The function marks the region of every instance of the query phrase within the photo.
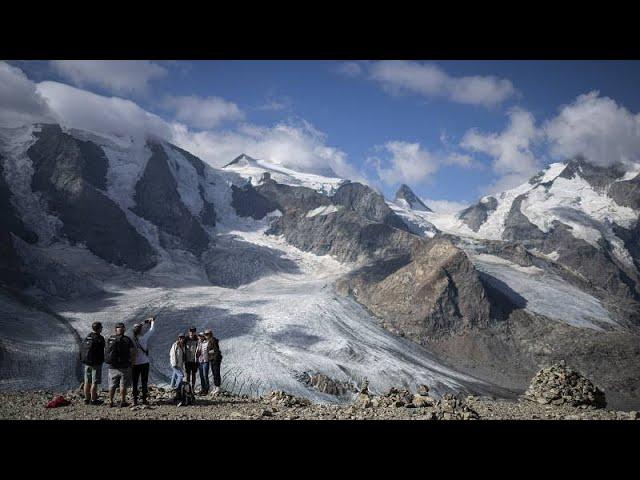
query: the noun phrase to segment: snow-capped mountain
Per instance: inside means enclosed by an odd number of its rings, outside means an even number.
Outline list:
[[[241,154],[222,168],[227,171],[235,172],[247,179],[255,186],[264,178],[270,178],[282,184],[294,186],[302,186],[310,188],[329,195],[335,192],[340,186],[348,181],[337,176],[332,170],[328,168],[321,171],[305,172],[294,170],[287,167],[262,160],[255,159],[245,154]]]
[[[304,372],[319,373],[355,386],[366,377],[375,392],[394,386],[429,385],[436,395],[449,391],[471,391],[501,395],[520,390],[543,363],[565,357],[608,388],[612,399],[637,405],[639,392],[637,271],[638,253],[638,174],[595,170],[583,161],[551,166],[526,184],[482,201],[455,216],[433,212],[405,185],[391,202],[366,185],[339,178],[331,172],[301,172],[241,155],[219,170],[163,139],[148,137],[116,137],[47,124],[0,130],[0,329],[2,333],[0,389],[74,384],[77,360],[75,346],[94,320],[102,320],[108,331],[117,320],[130,325],[147,314],[159,313],[158,330],[151,339],[152,380],[162,383],[169,373],[167,353],[177,334],[191,325],[215,330],[224,350],[223,387],[238,393],[261,394],[278,388],[319,401],[342,401],[299,380]],[[33,341],[44,347],[34,353]]]
[[[86,334],[94,320],[102,321],[109,332],[117,320],[130,325],[146,314],[159,313],[158,330],[150,340],[152,380],[161,383],[169,378],[168,351],[177,334],[193,324],[199,329],[213,328],[224,348],[223,387],[238,393],[260,394],[277,388],[320,401],[341,401],[300,381],[302,372],[321,373],[356,387],[365,377],[378,392],[395,385],[429,384],[436,394],[448,391],[493,391],[495,387],[439,364],[438,359],[422,347],[386,331],[354,299],[336,296],[331,285],[351,268],[350,264],[393,250],[393,239],[406,235],[404,224],[375,192],[365,186],[311,174],[271,170],[276,178],[286,174],[286,184],[262,177],[255,190],[247,178],[255,172],[236,163],[225,169],[215,170],[187,152],[158,138],[117,138],[50,125],[33,125],[0,132],[0,149],[2,216],[0,298],[0,329],[3,335],[1,388],[18,388],[76,384],[77,340]],[[293,234],[290,223],[280,223],[281,235],[265,234],[280,218],[289,221],[293,216],[302,228],[319,228],[328,219],[335,218],[334,231],[321,235],[310,229],[307,238],[331,242],[328,251],[309,245]],[[263,215],[245,215],[236,200],[241,197],[252,213],[271,190],[271,206]],[[44,346],[42,353],[29,347],[34,341]]]

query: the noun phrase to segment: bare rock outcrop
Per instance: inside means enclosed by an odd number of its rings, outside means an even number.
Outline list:
[[[384,319],[384,326],[393,332],[401,334],[421,343],[425,343],[428,337],[461,332],[470,328],[486,326],[490,319],[490,304],[477,272],[465,253],[444,238],[435,238],[423,245],[413,254],[411,259],[396,259],[396,263],[386,262],[387,272],[375,272],[374,268],[380,269],[380,265],[362,268],[340,280],[337,285],[338,291],[350,294],[377,316]]]

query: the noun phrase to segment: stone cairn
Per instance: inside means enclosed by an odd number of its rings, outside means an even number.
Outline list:
[[[524,395],[525,399],[541,404],[560,405],[566,405],[583,408],[604,408],[606,404],[605,394],[587,378],[578,372],[566,366],[564,362],[541,369],[534,377]]]

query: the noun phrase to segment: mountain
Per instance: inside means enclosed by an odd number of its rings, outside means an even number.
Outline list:
[[[271,390],[283,390],[318,401],[339,402],[351,398],[319,392],[301,379],[320,374],[354,388],[367,378],[373,392],[396,386],[428,385],[437,396],[447,392],[471,392],[510,397],[525,389],[532,374],[547,363],[565,358],[604,387],[612,404],[639,405],[640,383],[637,283],[638,176],[612,169],[594,170],[581,160],[551,166],[523,186],[482,201],[455,216],[432,212],[405,187],[392,202],[368,186],[332,176],[331,172],[302,172],[241,155],[220,170],[159,137],[112,136],[51,125],[31,125],[16,129],[0,129],[0,260],[0,329],[2,333],[0,389],[74,384],[78,342],[97,319],[109,330],[117,320],[129,325],[154,312],[160,317],[150,344],[151,376],[156,384],[168,381],[167,352],[176,335],[191,326],[214,329],[224,351],[223,388],[256,396]],[[29,347],[35,341],[44,345],[41,353]]]
[[[399,188],[395,195],[395,202],[402,205],[406,208],[419,211],[432,212],[432,210],[423,203],[421,199],[417,197],[410,187],[403,183]]]
[[[254,185],[258,183],[264,178],[270,178],[282,184],[294,186],[301,186],[308,187],[323,193],[330,194],[334,192],[338,187],[348,181],[337,176],[333,170],[329,168],[315,169],[304,171],[294,170],[281,165],[272,163],[262,160],[255,159],[245,154],[241,154],[223,167],[224,170],[234,172],[249,180]]]
[[[273,168],[269,173],[283,182],[263,176],[256,181],[253,168],[262,163],[243,158],[221,170],[213,168],[176,146],[156,137],[117,137],[50,124],[0,130],[1,181],[0,274],[1,388],[34,388],[77,384],[77,340],[87,334],[93,321],[103,321],[107,333],[118,320],[130,325],[149,314],[158,312],[159,320],[150,344],[151,378],[158,383],[167,382],[170,371],[166,355],[177,334],[195,324],[198,329],[213,328],[225,352],[223,387],[238,393],[261,394],[271,390],[284,390],[320,401],[346,400],[316,390],[301,379],[310,374],[322,374],[355,387],[367,377],[373,390],[383,391],[395,385],[429,384],[436,395],[451,391],[496,392],[497,387],[446,367],[426,349],[387,331],[354,299],[336,294],[332,285],[355,266],[409,253],[423,240],[413,235],[380,195],[368,187],[340,179]],[[44,347],[37,351],[29,347],[34,341]]]

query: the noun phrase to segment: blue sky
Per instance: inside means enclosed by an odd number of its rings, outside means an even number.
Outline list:
[[[606,146],[624,143],[621,160],[638,161],[635,124],[640,106],[640,61],[417,61],[413,62],[263,61],[185,61],[119,65],[104,63],[9,62],[35,84],[45,81],[59,82],[106,97],[115,96],[132,101],[145,111],[154,113],[165,121],[183,124],[189,133],[181,136],[184,146],[214,164],[222,162],[217,156],[231,155],[235,145],[243,146],[242,128],[261,129],[250,134],[253,152],[295,165],[296,159],[282,160],[291,135],[310,135],[298,152],[301,157],[308,155],[303,149],[332,148],[334,152],[311,154],[303,162],[343,163],[392,197],[400,182],[406,182],[423,198],[469,203],[487,193],[513,186],[551,160],[562,160],[562,156],[589,153],[595,163],[604,164],[616,159],[601,158]],[[221,151],[208,143],[230,140],[229,148]],[[618,127],[597,126],[598,118],[605,118]],[[278,125],[288,125],[291,129],[275,134],[273,129]],[[604,146],[589,150],[593,137]],[[258,135],[268,135],[269,141],[257,140]],[[203,99],[218,99],[207,105]],[[219,108],[219,116],[208,115]]]

